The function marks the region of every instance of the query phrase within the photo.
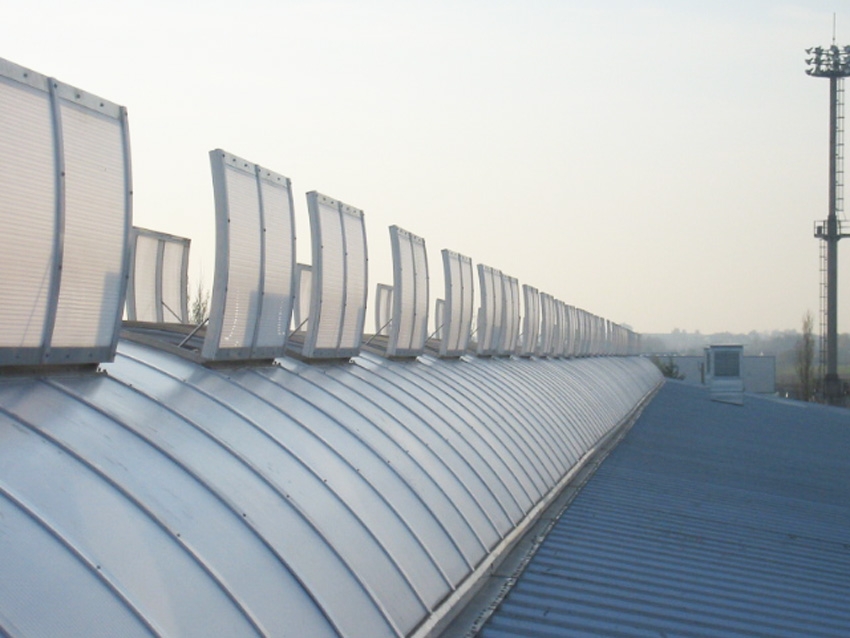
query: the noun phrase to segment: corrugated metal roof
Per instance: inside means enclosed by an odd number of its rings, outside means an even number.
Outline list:
[[[559,482],[598,441],[621,422],[658,383],[660,374],[649,361],[637,358],[439,360],[429,356],[399,362],[366,353],[351,361],[319,364],[281,358],[276,365],[210,368],[152,346],[121,340],[115,361],[98,373],[70,373],[0,378],[0,635],[291,635],[402,636],[433,618],[556,489]]]
[[[624,439],[584,487],[543,542],[518,581],[481,631],[482,636],[850,636],[850,411],[747,395],[743,407],[711,402],[705,390],[670,381],[665,385]]]

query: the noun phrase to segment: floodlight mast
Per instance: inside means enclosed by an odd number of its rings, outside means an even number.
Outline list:
[[[805,72],[812,77],[828,78],[830,82],[829,182],[829,207],[827,220],[816,224],[815,236],[826,243],[826,307],[821,310],[825,315],[826,335],[821,335],[821,360],[827,360],[822,389],[824,400],[831,404],[843,403],[843,388],[837,370],[837,299],[838,241],[848,235],[841,232],[838,214],[843,208],[843,78],[850,76],[850,46],[840,47],[834,43],[828,47],[815,47],[805,50],[810,57],[805,61],[809,65]]]

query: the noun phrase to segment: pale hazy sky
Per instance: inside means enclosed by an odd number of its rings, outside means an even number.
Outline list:
[[[133,163],[135,224],[193,238],[191,276],[213,281],[214,211],[208,152],[217,146],[293,179],[300,261],[310,260],[305,193],[313,189],[365,210],[370,256],[370,298],[377,282],[391,283],[388,225],[396,224],[427,239],[433,297],[442,295],[441,247],[458,251],[572,304],[645,332],[798,329],[804,311],[818,312],[819,260],[812,222],[827,215],[828,82],[805,76],[805,47],[831,43],[833,12],[838,11],[838,44],[850,44],[850,11],[845,3],[794,0],[684,1],[465,0],[420,2],[369,0],[360,2],[279,0],[99,2],[28,0],[6,8],[0,27],[0,56],[128,107]],[[839,328],[850,332],[850,248],[842,248]]]

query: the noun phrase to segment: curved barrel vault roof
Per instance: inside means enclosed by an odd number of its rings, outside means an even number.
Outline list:
[[[448,604],[452,596],[556,488],[573,466],[659,384],[659,373],[648,360],[630,357],[547,360],[510,358],[443,360],[428,356],[399,362],[365,352],[349,362],[315,363],[280,358],[275,365],[212,369],[157,348],[121,339],[114,363],[104,365],[100,372],[0,378],[0,631],[13,635],[286,635],[407,636]]]

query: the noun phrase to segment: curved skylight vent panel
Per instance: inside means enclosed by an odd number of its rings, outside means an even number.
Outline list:
[[[130,242],[130,265],[126,304],[128,320],[162,323],[188,323],[188,304],[187,295],[188,275],[189,239],[136,227],[132,227]]]
[[[558,357],[562,357],[566,355],[567,332],[567,318],[566,305],[563,301],[555,300],[555,311],[556,323],[553,352],[554,356]]]
[[[290,179],[216,148],[210,153],[216,208],[216,227],[217,237],[216,268],[209,322],[202,353],[207,360],[266,359],[283,355],[292,312],[295,243]]]
[[[443,357],[458,357],[464,354],[468,345],[471,323],[474,310],[474,276],[471,258],[446,249],[441,251],[444,270],[445,292],[445,303],[442,321],[438,321],[438,326],[442,327],[439,355]]]
[[[312,234],[313,274],[310,319],[302,353],[306,358],[342,358],[359,354],[364,323],[367,292],[367,251],[364,221],[362,211],[315,192],[309,192],[307,196]]]
[[[294,326],[293,331],[295,332],[303,330],[308,322],[309,316],[312,286],[312,269],[310,265],[297,263],[295,273],[295,282],[296,288],[294,297],[293,320]]]
[[[540,332],[540,295],[538,289],[524,283],[522,287],[524,312],[522,320],[522,326],[520,343],[519,348],[519,355],[525,357],[535,355]]]
[[[502,333],[498,350],[498,354],[509,355],[516,352],[520,321],[520,305],[518,280],[503,273],[501,276],[503,301],[502,314]]]
[[[577,356],[584,356],[588,354],[589,348],[589,316],[587,312],[582,309],[577,309],[578,336],[577,351]]]
[[[112,360],[114,354],[126,290],[127,244],[131,215],[130,163],[126,109],[0,58],[0,274],[0,365],[75,364]]]
[[[376,290],[375,313],[375,335],[388,336],[390,333],[390,326],[392,317],[393,297],[393,287],[386,284],[377,284]]]
[[[550,295],[546,293],[540,293],[541,313],[541,331],[538,352],[539,356],[550,357],[553,353],[552,349],[554,340],[555,316],[554,298]]]
[[[393,274],[394,278],[392,314],[387,349],[387,356],[414,357],[422,354],[427,337],[429,296],[429,278],[425,240],[396,226],[389,228],[393,259]]]
[[[481,305],[479,309],[477,335],[477,355],[498,355],[502,337],[504,296],[501,271],[479,263],[478,267],[479,281],[481,293]]]
[[[576,316],[576,308],[570,305],[566,305],[567,329],[567,336],[565,352],[565,356],[574,357],[576,354],[577,335]]]
[[[445,314],[445,301],[442,299],[435,299],[435,328],[434,335],[438,340],[442,340],[444,338],[444,334],[443,330]]]

